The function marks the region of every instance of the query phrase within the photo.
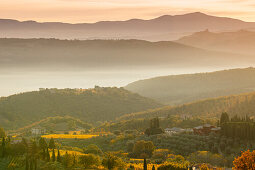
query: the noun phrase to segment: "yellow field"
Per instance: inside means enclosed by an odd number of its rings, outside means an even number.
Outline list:
[[[71,155],[76,155],[77,156],[84,155],[86,154],[77,151],[65,150],[58,150],[60,151],[60,155],[62,156],[66,154],[66,152]],[[58,152],[57,148],[56,150],[55,148],[55,156],[57,156]],[[52,149],[49,150],[50,156],[52,156]]]
[[[44,135],[40,136],[43,138],[47,138],[62,139],[76,139],[74,138],[79,139],[86,139],[98,136],[99,135],[95,135],[87,134],[79,135],[63,134],[52,134],[48,135]]]
[[[130,165],[134,166],[135,170],[143,170],[143,163],[139,163],[137,164],[133,163],[132,165],[131,163],[127,165],[129,166],[127,167],[130,167]],[[153,166],[157,169],[160,165],[155,164],[147,164],[147,166],[148,170],[152,170],[153,165],[155,165]]]

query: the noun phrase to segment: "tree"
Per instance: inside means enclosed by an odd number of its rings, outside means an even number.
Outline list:
[[[141,158],[145,158],[146,157],[141,157],[141,156],[146,154],[149,157],[151,157],[153,152],[155,148],[154,144],[150,141],[146,141],[140,140],[142,141],[137,141],[134,146],[133,151],[134,155],[137,157]]]
[[[61,163],[61,157],[59,149],[58,150],[57,161]]]
[[[162,129],[161,129],[159,124],[159,120],[158,118],[154,118],[150,120],[150,127],[145,130],[145,134],[149,136],[151,135],[155,135],[164,133]]]
[[[83,152],[86,154],[91,154],[102,155],[103,153],[101,149],[96,145],[95,144],[91,144],[89,145],[83,149]]]
[[[54,163],[56,159],[55,156],[55,149],[53,149],[52,152],[52,160]]]
[[[51,138],[49,143],[49,147],[50,149],[54,149],[55,147],[55,142],[53,138]]]
[[[111,170],[118,167],[119,168],[120,168],[124,169],[125,163],[119,158],[110,153],[107,153],[103,159],[102,161],[102,165],[106,168],[109,168],[107,169]]]
[[[147,161],[145,157],[144,159],[144,163],[143,167],[144,165],[144,170],[147,170]]]
[[[84,155],[80,156],[79,161],[80,165],[81,163],[85,169],[92,168],[94,166],[98,166],[100,164],[100,160],[99,156],[97,156],[93,154],[86,154],[88,155]]]
[[[0,127],[0,138],[2,138],[6,136],[6,134],[3,128]]]
[[[6,144],[5,137],[2,137],[2,141],[1,150],[1,156],[2,158],[6,156]]]
[[[200,170],[209,170],[208,166],[206,164],[202,164],[200,167]]]
[[[50,157],[49,150],[47,147],[46,152],[46,156],[48,163],[50,161]]]
[[[220,121],[220,125],[224,124],[225,123],[230,121],[228,114],[225,112],[224,111],[221,115]]]
[[[71,167],[72,162],[70,154],[68,154],[67,150],[63,158],[63,165],[67,168]]]
[[[254,163],[255,157],[255,151],[254,149],[251,153],[250,150],[246,150],[248,151],[242,152],[241,156],[238,157],[233,161],[234,169],[243,170],[254,170],[255,168],[255,161]]]

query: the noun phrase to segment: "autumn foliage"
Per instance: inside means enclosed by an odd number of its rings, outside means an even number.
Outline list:
[[[255,150],[251,152],[249,151],[251,150],[246,150],[248,151],[242,152],[242,155],[238,157],[233,161],[234,169],[237,170],[254,170],[255,168]]]

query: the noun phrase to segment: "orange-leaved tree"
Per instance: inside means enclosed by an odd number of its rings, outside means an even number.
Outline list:
[[[234,169],[239,170],[255,170],[255,151],[254,149],[251,153],[250,150],[246,150],[248,151],[242,152],[242,155],[238,157],[233,161]]]

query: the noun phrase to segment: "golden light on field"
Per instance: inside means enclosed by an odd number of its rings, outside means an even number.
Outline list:
[[[98,136],[100,135],[93,135],[87,134],[79,135],[63,134],[52,134],[48,135],[43,135],[40,137],[45,138],[51,139],[49,138],[58,139],[87,139]]]

